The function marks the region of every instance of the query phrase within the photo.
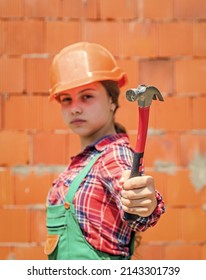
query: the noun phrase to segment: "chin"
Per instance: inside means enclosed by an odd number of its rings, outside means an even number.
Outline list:
[[[71,128],[71,129],[73,133],[78,135],[80,137],[87,137],[91,134],[87,131],[85,131],[85,129],[78,127],[80,128]]]

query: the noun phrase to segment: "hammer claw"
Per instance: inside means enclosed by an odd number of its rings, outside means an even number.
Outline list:
[[[126,93],[126,97],[129,101],[133,101],[132,102],[137,100],[138,102],[139,107],[147,107],[151,105],[153,99],[154,100],[164,101],[164,100],[160,92],[156,87],[152,86],[143,85],[139,85],[136,89],[129,89]]]
[[[152,93],[153,95],[153,99],[156,100],[158,99],[160,101],[164,101],[164,100],[160,92],[156,87],[152,86],[148,86],[147,89],[152,91],[151,95]]]

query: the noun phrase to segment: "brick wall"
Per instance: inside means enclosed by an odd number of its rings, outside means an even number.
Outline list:
[[[54,54],[67,45],[81,40],[97,42],[108,48],[115,56],[120,64],[129,74],[129,87],[134,87],[141,83],[152,84],[159,88],[165,98],[165,102],[152,102],[149,131],[145,154],[145,170],[154,176],[157,188],[163,194],[167,210],[157,226],[141,234],[141,245],[135,253],[133,258],[152,259],[206,259],[206,126],[206,0],[42,0],[0,0],[0,214],[1,227],[0,234],[0,259],[46,259],[42,250],[45,239],[45,198],[52,181],[68,162],[70,156],[76,153],[80,147],[76,136],[69,132],[63,122],[57,104],[48,102],[49,75],[49,67]],[[127,127],[132,145],[135,145],[137,124],[137,105],[126,101],[124,90],[120,101],[121,106],[116,118]]]

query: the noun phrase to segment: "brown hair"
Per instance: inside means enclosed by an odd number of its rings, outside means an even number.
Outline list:
[[[101,81],[102,84],[108,93],[108,95],[112,98],[112,102],[116,105],[116,107],[114,111],[114,116],[116,112],[116,111],[119,107],[119,104],[118,99],[120,94],[120,90],[117,82],[110,80],[104,80],[106,81]],[[115,122],[114,123],[116,132],[119,134],[120,133],[127,133],[125,128],[122,124]]]

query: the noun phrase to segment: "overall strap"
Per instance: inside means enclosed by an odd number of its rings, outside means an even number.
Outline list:
[[[73,200],[76,192],[79,187],[81,183],[88,173],[98,158],[100,157],[101,153],[99,153],[93,157],[90,161],[79,173],[74,179],[69,187],[69,189],[65,198],[65,201],[72,203]]]

